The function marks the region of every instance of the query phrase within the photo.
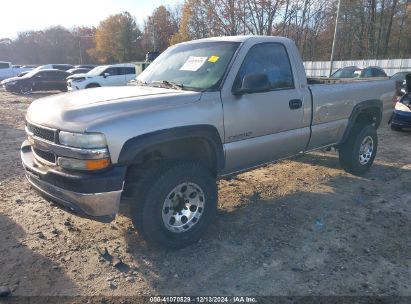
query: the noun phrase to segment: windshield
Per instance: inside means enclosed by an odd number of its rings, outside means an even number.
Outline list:
[[[411,75],[411,72],[399,72],[397,73],[392,76],[391,75],[391,79],[398,80],[404,80],[407,74],[410,73]]]
[[[174,84],[182,89],[203,91],[209,89],[216,89],[221,81],[229,63],[240,43],[236,42],[201,42],[197,43],[182,44],[167,50],[156,59],[143,73],[138,76],[137,81],[141,84]]]
[[[331,77],[338,78],[352,78],[359,77],[361,73],[361,69],[350,69],[344,68],[336,71]]]
[[[104,71],[107,67],[108,66],[98,66],[86,73],[88,75],[94,76],[98,76],[101,75],[102,71],[103,73]]]

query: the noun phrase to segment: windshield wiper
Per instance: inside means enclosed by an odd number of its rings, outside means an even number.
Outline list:
[[[165,80],[161,80],[163,81],[153,81],[148,84],[151,85],[152,85],[165,88],[170,88],[180,90],[184,89],[184,85],[183,84],[179,84]]]

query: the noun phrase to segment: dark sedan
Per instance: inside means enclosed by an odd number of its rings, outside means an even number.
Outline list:
[[[15,77],[4,80],[1,84],[4,86],[7,91],[18,93],[25,95],[31,94],[34,91],[45,91],[56,90],[65,91],[67,90],[66,83],[66,79],[70,74],[64,71],[53,69],[48,70],[42,70],[32,71],[21,77]]]

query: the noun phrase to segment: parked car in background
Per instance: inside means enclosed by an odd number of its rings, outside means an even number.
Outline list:
[[[147,62],[151,62],[155,60],[160,54],[160,52],[156,51],[150,51],[146,53],[146,57],[145,61]]]
[[[24,66],[16,65],[13,66],[10,62],[1,62],[0,60],[0,81],[12,77],[14,77],[23,72],[32,70],[32,68]]]
[[[136,77],[135,67],[134,64],[117,64],[115,65],[106,65],[97,67],[85,74],[79,74],[70,76],[67,81],[67,87],[68,91],[72,91],[91,88],[109,86],[125,86],[128,82]]]
[[[74,68],[74,66],[69,64],[45,64],[47,65],[43,65],[36,68],[39,70],[51,69],[55,69],[65,71],[69,70]]]
[[[86,68],[91,70],[92,69],[96,67],[96,65],[86,64],[80,64],[82,65],[77,65],[73,67],[76,68]]]
[[[66,91],[66,78],[70,75],[67,72],[55,69],[50,69],[48,70],[34,70],[21,77],[15,77],[7,79],[1,82],[2,86],[8,91],[18,93],[25,95],[29,95],[34,91],[46,91],[55,90]]]
[[[355,66],[348,66],[350,67],[346,67],[339,69],[331,75],[331,78],[363,78],[384,77],[388,77],[384,70],[382,68],[373,66],[368,67],[364,68],[360,68]]]
[[[411,71],[402,71],[397,73],[396,73],[390,77],[391,79],[402,82],[401,90],[404,95],[406,92],[406,76],[410,74],[411,74]]]
[[[396,131],[400,131],[404,128],[411,128],[411,74],[407,74],[405,79],[406,87],[405,85],[406,93],[396,104],[393,115],[391,121],[391,129]]]
[[[411,71],[400,71],[402,72],[398,72],[391,76],[390,75],[390,79],[401,81],[405,81],[407,75],[410,74],[411,74]]]
[[[25,69],[33,69],[39,67],[36,65],[23,65],[22,68]]]
[[[71,75],[82,74],[88,73],[91,69],[89,68],[73,68],[66,71],[67,72]]]

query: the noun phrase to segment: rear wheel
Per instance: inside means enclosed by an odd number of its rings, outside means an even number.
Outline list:
[[[217,190],[215,178],[208,168],[195,161],[175,161],[170,163],[161,163],[150,169],[141,177],[133,191],[131,210],[133,224],[143,238],[149,243],[160,247],[174,249],[182,248],[198,241],[215,216],[217,205]]]
[[[339,158],[342,168],[346,171],[355,175],[360,175],[365,173],[371,167],[376,155],[378,143],[377,133],[375,127],[371,125],[358,124],[354,126],[348,139],[339,147]]]
[[[20,88],[20,93],[23,95],[30,95],[32,92],[32,86],[29,84],[22,84]]]

